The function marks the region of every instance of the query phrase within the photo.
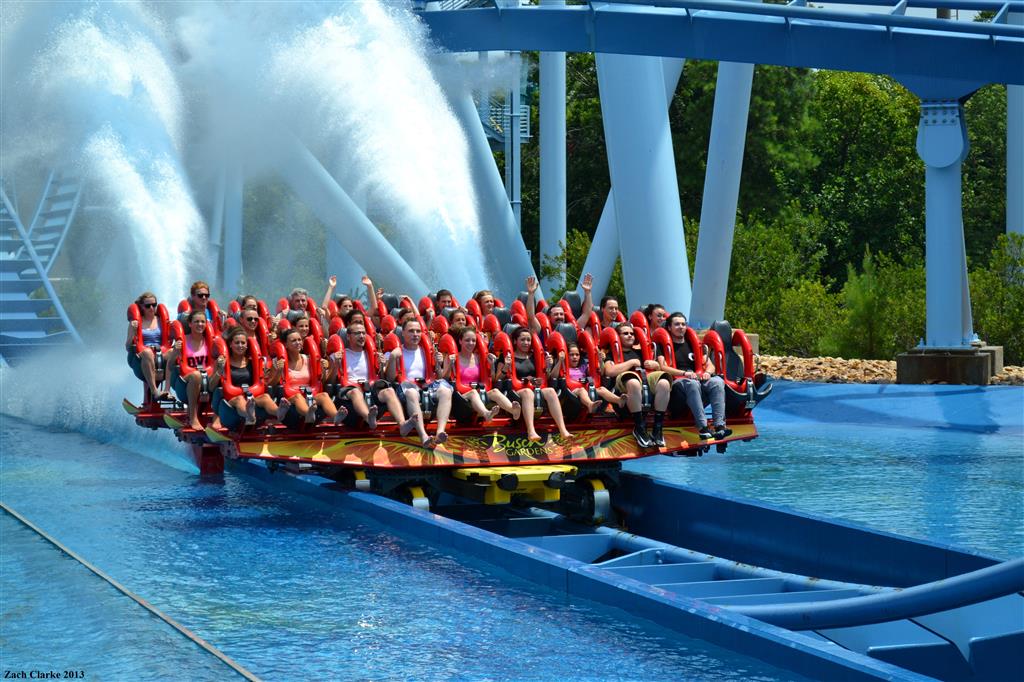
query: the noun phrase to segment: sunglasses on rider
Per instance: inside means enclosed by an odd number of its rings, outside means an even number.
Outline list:
[[[142,304],[142,307],[146,309],[151,309],[156,308],[158,304],[154,302],[155,303],[146,303]]]
[[[208,292],[206,293],[199,293],[195,294],[196,297],[201,298],[209,298],[210,294]]]
[[[246,317],[245,316],[244,321],[249,322],[256,322],[258,319],[258,317]]]

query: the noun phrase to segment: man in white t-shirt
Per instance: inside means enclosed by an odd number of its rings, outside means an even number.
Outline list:
[[[400,376],[399,392],[403,395],[408,414],[420,417],[416,424],[423,447],[430,448],[447,441],[446,427],[451,409],[453,392],[451,385],[445,380],[437,377],[447,376],[448,360],[435,350],[433,358],[427,358],[425,349],[421,346],[422,326],[418,319],[412,317],[405,320],[401,329],[402,346],[391,354],[385,374],[389,380],[394,381]],[[437,431],[434,437],[428,436],[422,416],[421,395],[425,391],[434,396]],[[434,372],[428,372],[428,360],[434,360]]]
[[[378,405],[384,405],[399,425],[399,433],[405,437],[422,419],[420,415],[414,415],[406,419],[401,403],[393,388],[371,376],[366,338],[365,326],[359,322],[352,322],[347,329],[347,343],[344,350],[333,355],[329,372],[331,376],[340,369],[342,357],[345,361],[346,376],[341,378],[343,385],[340,390],[339,397],[352,406],[349,411],[363,419],[371,430],[376,428]],[[360,383],[370,387],[372,399],[376,404],[368,405],[361,390],[357,389]],[[387,354],[378,353],[376,360],[378,368],[389,362]]]

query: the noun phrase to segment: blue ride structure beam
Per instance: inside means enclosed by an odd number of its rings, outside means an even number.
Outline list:
[[[843,628],[900,620],[944,611],[1024,591],[1024,559],[1015,559],[957,576],[900,590],[846,599],[795,604],[784,604],[729,607],[732,610],[774,625],[798,631]]]
[[[593,278],[592,296],[598,301],[605,293],[619,255],[618,238],[618,229],[615,221],[614,186],[609,192],[599,220],[597,228],[580,277],[581,281],[584,274],[590,273]],[[664,79],[666,104],[671,103],[684,67],[685,59],[661,58]],[[583,295],[582,289],[578,288],[579,294]]]
[[[693,285],[693,298],[689,312],[690,324],[699,328],[709,328],[714,321],[723,319],[727,292],[737,207],[754,68],[754,64],[720,63],[718,72],[702,203]]]
[[[564,52],[541,52],[540,57],[540,103],[539,107],[540,127],[540,247],[539,262],[543,268],[545,258],[559,258],[567,241],[566,134],[566,57]],[[541,280],[544,287],[549,292],[565,287],[565,275],[561,274]],[[565,0],[540,0],[542,5],[560,6],[565,4]]]
[[[688,310],[691,296],[689,272],[670,127],[663,65],[660,59],[628,55],[598,54],[596,63],[611,182],[615,196],[614,207],[627,301],[631,308],[658,301],[671,310]]]
[[[222,286],[225,293],[230,295],[239,291],[243,272],[242,265],[244,177],[242,170],[237,163],[233,163],[224,172],[224,186],[222,268]]]
[[[584,6],[491,8],[422,12],[418,16],[430,27],[432,40],[442,48],[455,52],[490,50],[528,50],[609,53],[687,58],[863,72],[1024,85],[1024,27],[983,22],[953,22],[931,18],[719,0],[661,0],[656,7],[650,1],[638,0],[633,3],[592,3]],[[1008,3],[1013,12],[1024,12],[1024,2]],[[980,9],[1003,6],[999,3],[977,3]]]
[[[962,104],[959,100],[922,100],[916,150],[926,166],[926,348],[961,348],[969,346],[973,335],[963,227],[961,168],[969,148]]]
[[[1007,85],[1007,124],[1006,227],[1008,233],[1024,234],[1024,85]],[[1008,16],[1008,23],[1016,25],[1024,25],[1024,12],[1010,12]]]
[[[428,287],[379,231],[310,151],[296,138],[288,138],[276,149],[280,154],[281,162],[278,168],[282,178],[334,236],[339,239],[352,256],[369,271],[380,284],[393,291],[399,291],[418,297],[428,293]]]
[[[468,94],[449,93],[449,100],[466,133],[470,156],[471,174],[478,207],[487,262],[492,269],[491,273],[498,289],[505,295],[513,295],[521,290],[527,277],[535,274],[498,169],[472,97]]]
[[[327,276],[334,275],[338,278],[335,295],[349,295],[353,293],[361,297],[363,293],[361,282],[362,274],[367,272],[351,255],[339,239],[329,231],[326,235],[326,246],[325,253]],[[358,209],[365,215],[367,210],[366,193],[350,188],[349,196]]]

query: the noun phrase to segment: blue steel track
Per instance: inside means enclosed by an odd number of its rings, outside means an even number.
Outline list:
[[[898,78],[923,78],[980,84],[993,83],[1024,84],[1024,27],[1005,24],[955,22],[917,17],[822,10],[803,7],[714,0],[636,0],[563,7],[541,6],[420,12],[420,19],[429,27],[435,44],[448,51],[527,50],[608,53],[700,59],[888,74]],[[958,2],[957,7],[978,5],[978,10],[1004,4]],[[1024,2],[1005,3],[1013,12],[1024,12]]]

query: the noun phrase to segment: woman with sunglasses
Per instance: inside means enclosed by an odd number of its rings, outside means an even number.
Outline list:
[[[248,338],[254,338],[259,346],[261,354],[265,357],[269,354],[269,338],[266,329],[266,323],[260,318],[256,305],[251,308],[246,306],[242,308],[239,314],[240,329],[243,330]]]
[[[139,319],[130,319],[126,344],[129,365],[138,377],[144,381],[149,389],[149,393],[153,400],[170,400],[170,395],[166,388],[168,383],[165,371],[164,391],[159,388],[157,380],[156,358],[154,350],[162,347],[166,334],[162,322],[157,314],[158,304],[156,295],[148,291],[143,293],[136,299],[135,304],[139,312]]]
[[[210,367],[210,358],[212,338],[207,330],[208,322],[205,310],[194,310],[188,314],[186,321],[188,330],[182,338],[177,339],[167,358],[168,366],[178,365],[178,373],[172,380],[172,386],[179,400],[186,403],[189,428],[202,431],[203,427],[198,418],[198,405],[204,372]],[[208,384],[210,391],[214,388],[219,377],[215,369],[210,375]]]

